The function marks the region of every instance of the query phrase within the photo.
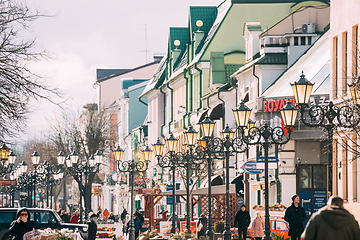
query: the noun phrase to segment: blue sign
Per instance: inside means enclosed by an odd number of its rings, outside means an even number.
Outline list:
[[[166,204],[168,205],[172,205],[173,203],[173,197],[171,196],[167,196],[166,199]]]
[[[256,166],[256,162],[254,161],[248,161],[243,164],[242,169],[243,169],[245,173],[252,174],[259,174],[263,172],[265,170],[263,169],[257,169]]]
[[[315,190],[314,193],[314,213],[318,211],[318,210],[326,205],[326,191],[324,190]]]
[[[268,163],[276,163],[277,161],[277,157],[268,157]],[[256,157],[256,162],[259,163],[265,163],[265,157]]]

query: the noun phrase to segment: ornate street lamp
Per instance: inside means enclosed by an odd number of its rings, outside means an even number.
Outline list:
[[[233,110],[235,117],[239,117],[237,123],[242,124],[237,126],[239,131],[241,135],[241,139],[247,146],[251,145],[260,144],[263,146],[265,154],[265,235],[263,239],[268,240],[272,240],[270,227],[269,210],[269,203],[268,168],[268,157],[269,147],[271,144],[275,144],[279,145],[286,144],[290,139],[291,132],[291,128],[295,123],[297,113],[297,109],[288,102],[280,111],[286,130],[287,128],[288,135],[286,135],[284,129],[281,127],[277,127],[271,128],[266,124],[261,127],[256,127],[254,126],[249,129],[246,135],[244,129],[247,124],[244,120],[248,120],[249,113],[249,109],[244,105]],[[226,149],[228,149],[229,142],[227,143],[225,142]],[[226,156],[228,158],[229,153],[227,153]],[[239,119],[241,115],[242,119]]]
[[[13,171],[14,164],[16,159],[16,155],[11,151],[9,155],[9,153],[10,149],[9,149],[4,142],[0,148],[0,161],[1,159],[0,168],[0,176],[2,176],[11,172],[12,171]]]
[[[345,105],[341,106],[335,106],[331,100],[326,104],[319,105],[315,104],[309,105],[309,100],[311,93],[314,84],[307,80],[303,72],[297,82],[291,84],[296,101],[296,105],[300,111],[300,119],[303,124],[310,127],[319,127],[328,134],[328,197],[332,196],[332,173],[333,163],[332,159],[333,141],[333,134],[335,129],[339,127],[352,128],[358,125],[360,120],[358,116],[358,106],[360,102],[360,87],[357,81],[349,86],[354,106]]]
[[[131,215],[129,227],[129,240],[135,240],[135,232],[133,215],[133,211],[134,205],[133,207],[134,189],[134,177],[135,173],[144,172],[146,172],[148,168],[148,164],[149,156],[151,159],[151,154],[149,154],[149,148],[145,149],[147,153],[142,153],[144,154],[145,162],[143,161],[135,161],[134,159],[126,161],[122,161],[124,150],[122,149],[118,146],[113,152],[117,163],[117,169],[121,172],[125,172],[129,173],[130,177],[131,197]]]

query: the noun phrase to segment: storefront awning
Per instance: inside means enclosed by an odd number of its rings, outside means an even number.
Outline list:
[[[222,103],[220,103],[213,107],[209,110],[208,115],[209,116],[211,120],[218,120],[222,118],[223,116],[223,107]]]
[[[208,109],[207,109],[200,115],[198,119],[198,123],[201,123],[205,118],[210,108]]]
[[[238,193],[242,190],[243,192],[244,190],[243,175],[240,175],[236,177],[231,181],[231,184],[235,184],[236,188],[236,192]]]

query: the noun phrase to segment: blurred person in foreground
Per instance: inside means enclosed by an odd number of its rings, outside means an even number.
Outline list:
[[[87,222],[88,226],[88,240],[95,240],[97,232],[97,214],[96,214],[92,212],[90,213],[89,214],[89,221]]]
[[[23,235],[27,232],[31,231],[36,228],[35,222],[32,220],[30,220],[30,214],[27,208],[21,208],[17,210],[16,219],[10,224],[9,233],[13,236],[12,240],[23,240]]]
[[[328,202],[328,205],[320,209],[319,211],[312,215],[302,235],[301,236],[301,240],[356,240],[360,240],[360,232],[359,225],[352,214],[347,211],[344,207],[342,198],[337,196],[331,196]]]

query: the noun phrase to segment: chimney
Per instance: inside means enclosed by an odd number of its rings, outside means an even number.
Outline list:
[[[201,42],[205,35],[206,34],[202,31],[200,29],[203,25],[203,22],[200,20],[199,19],[196,23],[196,25],[199,29],[197,31],[194,32],[194,53],[196,53],[197,49],[199,46]]]

